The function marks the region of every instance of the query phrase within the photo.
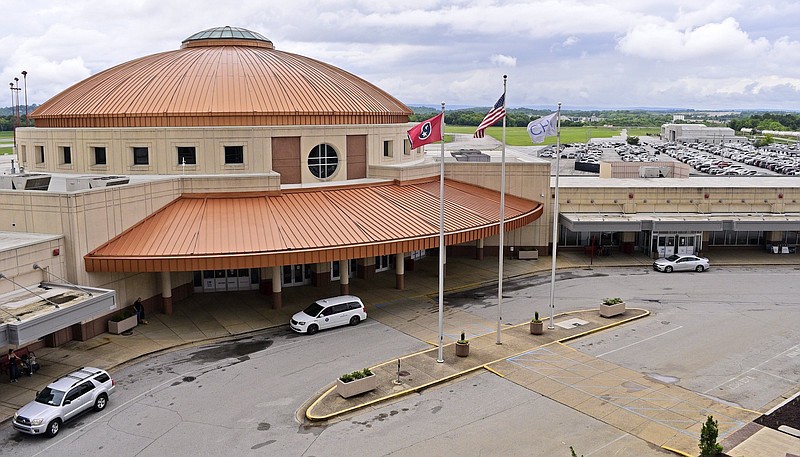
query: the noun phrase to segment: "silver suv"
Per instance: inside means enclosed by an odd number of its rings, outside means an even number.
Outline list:
[[[15,413],[12,423],[14,428],[21,432],[31,434],[46,434],[49,438],[57,435],[63,423],[92,407],[96,411],[101,411],[106,407],[109,396],[115,387],[115,382],[106,371],[96,368],[84,367],[54,381],[43,390],[37,393],[35,400],[27,404]]]

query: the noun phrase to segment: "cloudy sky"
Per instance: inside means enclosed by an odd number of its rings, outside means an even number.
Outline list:
[[[630,0],[583,1],[577,0],[240,0],[236,2],[153,0],[39,0],[5,9],[0,41],[0,79],[10,82],[26,69],[29,103],[41,103],[76,82],[109,67],[146,55],[179,48],[181,41],[195,32],[227,24],[256,31],[273,41],[277,49],[322,60],[365,78],[408,104],[490,106],[502,92],[502,74],[508,74],[508,106],[551,107],[562,101],[564,109],[649,107],[711,109],[753,109],[800,110],[800,2],[793,0]],[[0,106],[11,105],[11,91],[6,91]]]

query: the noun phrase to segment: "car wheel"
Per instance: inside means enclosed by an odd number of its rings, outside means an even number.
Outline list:
[[[49,437],[55,437],[58,433],[60,429],[61,421],[60,419],[55,419],[48,423],[48,425],[45,434]]]
[[[704,271],[704,267],[701,265],[699,265],[694,269],[698,272],[702,272]]]
[[[352,316],[350,320],[350,325],[354,326],[360,323],[360,317],[358,316]]]
[[[673,271],[673,267],[671,266],[666,266],[664,271],[668,273],[671,273]]]
[[[94,411],[101,411],[106,407],[108,399],[107,395],[103,393],[98,396],[95,402],[94,407]]]
[[[312,335],[316,333],[319,329],[317,325],[313,324],[311,325],[309,325],[307,329],[307,334]]]

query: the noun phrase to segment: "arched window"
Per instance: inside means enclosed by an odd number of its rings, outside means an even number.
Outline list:
[[[334,148],[327,144],[321,144],[314,147],[309,154],[308,163],[310,172],[316,177],[320,179],[326,179],[334,175],[338,167],[339,161],[338,155]]]

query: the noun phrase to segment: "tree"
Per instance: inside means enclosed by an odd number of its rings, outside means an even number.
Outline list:
[[[703,426],[702,425],[699,447],[701,452],[700,457],[712,457],[722,453],[723,451],[723,447],[717,443],[718,431],[718,421],[713,420],[713,416],[708,416],[707,420]]]
[[[763,137],[755,141],[754,144],[755,147],[762,147],[773,143],[774,142],[774,138],[772,134],[765,134]]]
[[[628,136],[626,139],[627,144],[634,145],[639,145],[640,141],[639,137],[635,136]]]

